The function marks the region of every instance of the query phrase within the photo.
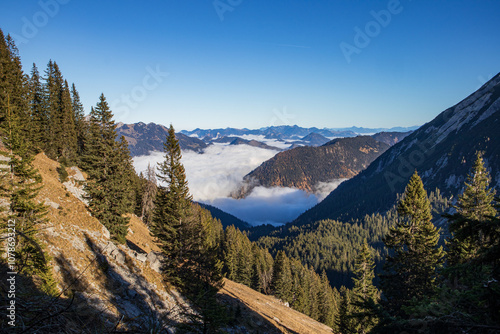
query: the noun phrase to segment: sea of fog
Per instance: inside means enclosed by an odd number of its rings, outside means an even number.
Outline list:
[[[235,199],[230,197],[231,193],[239,188],[244,176],[279,152],[245,145],[214,144],[208,147],[202,154],[191,151],[183,151],[182,162],[186,170],[189,188],[194,200],[200,202],[212,205],[241,219],[253,225],[269,224],[278,225],[294,220],[299,215],[319,202],[341,182],[341,180],[329,183],[321,183],[319,192],[315,194],[310,194],[304,191],[296,189],[279,187],[271,188],[257,187],[245,199]],[[134,157],[134,165],[137,172],[146,171],[148,163],[154,166],[165,158],[163,152],[154,152],[149,155]]]

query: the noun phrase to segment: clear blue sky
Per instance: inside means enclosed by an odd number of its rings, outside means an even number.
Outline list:
[[[178,129],[233,127],[257,128],[271,125],[296,124],[301,126],[338,127],[352,126],[383,127],[420,125],[430,120],[441,111],[463,99],[500,70],[500,1],[363,1],[291,0],[287,1],[241,0],[213,0],[103,1],[52,0],[30,1],[0,0],[0,28],[16,38],[26,72],[34,61],[42,73],[50,58],[57,62],[67,80],[76,84],[88,112],[102,91],[113,106],[117,121],[171,123]]]

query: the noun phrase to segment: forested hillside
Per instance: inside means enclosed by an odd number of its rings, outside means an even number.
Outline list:
[[[351,178],[364,169],[381,154],[390,147],[386,144],[379,142],[368,136],[360,136],[352,138],[345,138],[335,139],[319,147],[298,147],[278,154],[244,177],[245,184],[238,193],[238,197],[245,197],[255,186],[274,187],[291,187],[301,189],[312,193],[318,190],[322,183]]]
[[[476,151],[484,151],[484,158],[492,178],[492,185],[497,188],[500,184],[500,145],[497,125],[500,118],[500,73],[463,101],[439,114],[435,119],[424,125],[387,151],[376,160],[364,171],[338,187],[322,202],[299,217],[295,223],[299,225],[322,219],[340,219],[359,218],[367,214],[385,212],[393,205],[398,195],[403,192],[406,181],[414,171],[418,171],[428,189],[439,188],[443,194],[456,196],[461,189],[467,170],[474,159]]]
[[[168,128],[164,126],[151,123],[147,124],[141,122],[133,124],[127,124],[119,123],[116,129],[118,136],[124,136],[128,143],[131,154],[133,156],[147,155],[153,151],[157,151],[161,152],[163,149],[163,143],[168,131]],[[197,152],[202,152],[208,145],[201,140],[178,133],[177,137],[183,150],[191,150]]]

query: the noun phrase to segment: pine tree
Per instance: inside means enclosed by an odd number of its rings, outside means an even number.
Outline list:
[[[60,123],[62,130],[59,134],[59,150],[58,154],[60,162],[64,164],[71,164],[76,162],[77,150],[77,139],[75,122],[72,101],[68,83],[65,79],[62,89],[61,96],[61,108],[59,117],[61,118]]]
[[[58,117],[60,108],[60,94],[62,87],[62,78],[51,60],[50,60],[45,71],[44,83],[43,87],[44,91],[44,99],[45,109],[48,119],[46,145],[43,149],[47,156],[53,159],[57,159],[57,148],[55,145],[56,137],[57,139],[56,133],[61,131],[57,121],[58,121]]]
[[[340,290],[341,299],[340,300],[339,312],[336,321],[336,325],[340,333],[343,334],[356,333],[353,327],[353,323],[351,315],[352,311],[351,300],[351,292],[343,285]]]
[[[382,277],[383,292],[387,300],[387,305],[392,312],[401,314],[401,307],[408,304],[412,299],[421,300],[435,291],[437,284],[437,271],[442,263],[443,251],[438,245],[439,237],[439,231],[432,223],[432,218],[430,204],[422,182],[416,171],[411,178],[399,203],[397,209],[398,213],[401,217],[390,230],[384,241],[386,246],[394,251],[394,255],[388,256],[384,268],[386,273]]]
[[[273,291],[275,296],[285,302],[291,303],[292,297],[291,293],[292,289],[292,276],[289,258],[286,255],[284,251],[278,251],[275,259],[273,271],[273,277],[271,283],[271,287]]]
[[[354,320],[355,325],[354,326],[358,333],[367,333],[376,325],[377,321],[373,308],[371,306],[373,303],[378,301],[378,291],[373,284],[373,280],[375,276],[374,272],[375,264],[366,240],[363,243],[362,249],[355,262],[354,275],[353,279],[354,285],[352,292],[352,302],[354,306],[354,312],[356,317]]]
[[[495,216],[495,209],[492,204],[495,196],[495,190],[489,187],[490,177],[484,165],[483,156],[482,152],[477,152],[475,161],[465,183],[465,190],[458,198],[455,214],[447,216],[450,221],[449,229],[452,235],[448,242],[448,246],[450,250],[448,253],[448,260],[451,265],[465,263],[477,257],[487,240],[480,227],[482,222],[488,221],[491,217]]]
[[[320,290],[317,298],[319,303],[318,307],[319,311],[319,315],[318,320],[323,323],[331,327],[334,325],[335,317],[335,305],[333,293],[330,283],[328,279],[325,271],[323,270],[321,277],[321,281]]]
[[[83,156],[85,149],[85,140],[88,130],[88,125],[85,119],[85,114],[83,105],[80,99],[79,93],[76,88],[73,82],[71,89],[71,96],[73,116],[75,125],[76,135],[76,145],[77,147],[76,152],[79,157]]]
[[[92,110],[90,117],[90,126],[89,135],[86,145],[85,164],[88,177],[86,188],[89,200],[89,206],[94,216],[108,228],[113,239],[124,244],[127,231],[129,218],[124,216],[129,206],[130,194],[128,176],[125,171],[130,170],[131,160],[125,145],[116,141],[116,126],[113,120],[113,115],[103,94],[101,94],[99,103]]]
[[[45,73],[44,95],[45,97],[45,110],[48,117],[47,145],[44,149],[46,154],[50,157],[64,164],[75,162],[76,157],[77,143],[75,122],[71,95],[68,84],[64,79],[57,63],[51,60],[48,64]]]
[[[2,212],[2,216],[0,220],[0,229],[5,233],[7,227],[14,227],[16,232],[13,236],[16,240],[15,256],[17,268],[11,270],[32,275],[36,275],[44,282],[41,288],[54,293],[53,286],[48,286],[52,278],[43,246],[37,239],[37,227],[43,222],[47,211],[43,203],[38,202],[36,198],[42,187],[42,179],[38,171],[33,165],[34,158],[29,135],[30,115],[28,88],[28,83],[22,69],[20,60],[14,43],[8,35],[6,39],[0,29],[0,139],[7,151],[0,151],[3,158],[0,165],[1,183],[1,195],[7,208],[6,212]]]
[[[141,217],[144,223],[149,226],[152,222],[154,209],[154,200],[156,196],[157,190],[157,184],[156,175],[153,167],[149,163],[146,171],[145,184],[141,200],[142,204]]]
[[[254,257],[253,261],[252,278],[252,282],[250,287],[255,290],[265,294],[270,294],[270,284],[272,276],[273,263],[273,259],[267,248],[261,249],[256,243],[252,243],[252,252]]]
[[[191,250],[199,248],[198,241],[194,240],[195,244],[190,245],[190,237],[196,234],[196,227],[189,224],[189,219],[192,196],[189,193],[188,184],[186,179],[185,170],[181,162],[182,155],[179,143],[175,135],[175,130],[171,124],[164,145],[165,158],[163,162],[158,163],[157,169],[158,171],[157,176],[160,182],[166,184],[159,186],[154,203],[155,209],[153,215],[153,220],[151,226],[151,233],[157,240],[159,246],[164,254],[169,260],[164,268],[165,277],[171,283],[178,286],[182,283],[180,278],[177,274],[178,268],[183,265]]]
[[[29,101],[31,117],[31,140],[37,152],[47,146],[47,131],[49,119],[44,106],[44,101],[43,88],[40,81],[40,75],[35,64],[33,66],[29,82],[30,99]]]
[[[158,164],[158,178],[164,185],[159,186],[156,196],[151,231],[166,258],[162,266],[162,270],[165,281],[178,287],[189,300],[196,312],[189,312],[186,316],[190,319],[190,323],[182,323],[179,329],[191,332],[213,333],[225,322],[223,309],[216,301],[217,291],[223,286],[222,273],[222,263],[218,258],[222,233],[222,225],[199,207],[193,205],[187,182],[184,168],[181,162],[182,154],[173,126],[171,124],[164,144],[165,160]]]
[[[30,115],[28,101],[29,96],[27,86],[27,79],[22,70],[21,61],[19,56],[17,47],[10,36],[4,37],[3,33],[0,29],[0,133],[10,141],[11,148],[16,151],[22,148],[29,151],[32,149],[26,145],[30,139]],[[13,126],[15,126],[15,132],[12,132]],[[6,121],[8,117],[9,122]]]

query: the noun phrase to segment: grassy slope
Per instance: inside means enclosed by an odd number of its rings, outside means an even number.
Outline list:
[[[176,292],[166,293],[160,275],[149,267],[147,262],[138,261],[132,249],[146,253],[158,250],[152,239],[146,226],[135,216],[131,216],[129,233],[127,237],[128,245],[119,245],[117,250],[125,256],[125,263],[120,263],[109,254],[96,251],[97,247],[105,248],[109,241],[104,226],[91,216],[85,204],[72,195],[59,180],[57,171],[58,163],[49,159],[43,153],[36,156],[34,164],[42,176],[44,186],[37,199],[46,203],[49,210],[48,221],[41,229],[41,237],[52,259],[50,264],[61,289],[69,288],[64,294],[68,296],[74,292],[82,296],[87,312],[103,313],[106,318],[111,320],[109,326],[122,315],[126,314],[123,323],[133,327],[134,322],[139,322],[134,317],[137,308],[141,315],[153,311],[152,301],[163,303],[163,315],[167,324],[176,320],[176,305],[180,299]],[[273,297],[263,295],[249,288],[227,280],[220,296],[226,303],[242,311],[237,322],[251,332],[284,333],[331,333],[331,329],[283,305]],[[129,281],[137,282],[135,286],[124,283]],[[131,289],[138,292],[136,296],[130,294]],[[74,175],[74,171],[67,169],[70,176]]]

